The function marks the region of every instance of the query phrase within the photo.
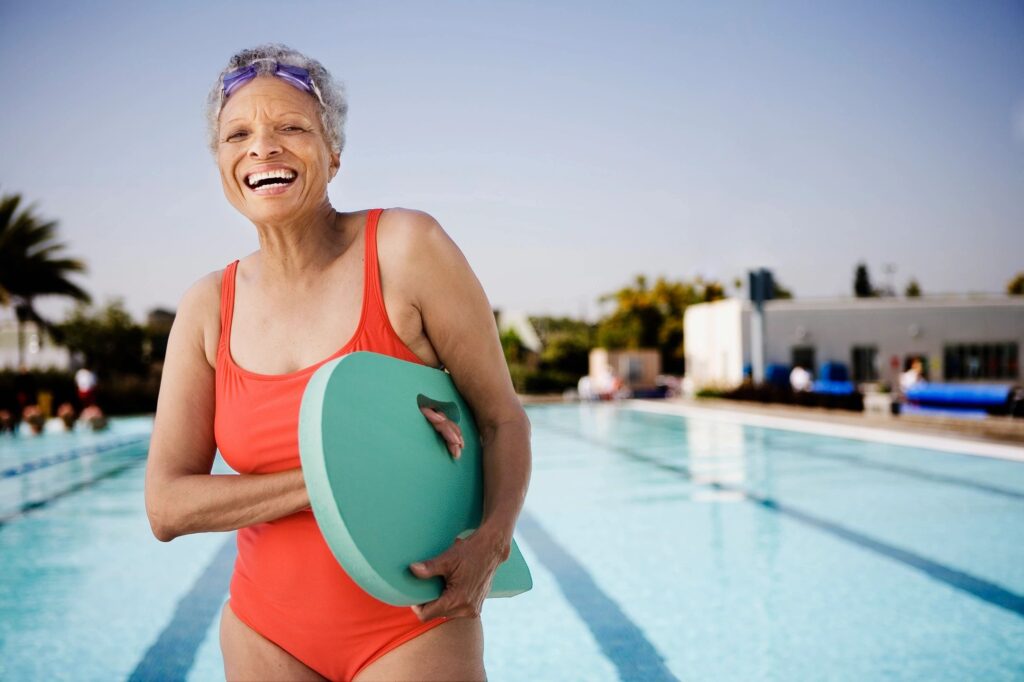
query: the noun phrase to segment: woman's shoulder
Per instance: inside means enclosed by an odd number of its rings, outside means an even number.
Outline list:
[[[188,287],[180,299],[177,315],[185,314],[191,317],[207,314],[212,310],[215,312],[219,311],[220,298],[223,275],[226,267],[206,273],[196,280]]]
[[[403,208],[386,209],[381,217],[378,245],[382,270],[387,270],[399,289],[405,292],[411,301],[421,301],[424,295],[423,282],[438,282],[455,273],[471,273],[471,268],[462,250],[434,217],[425,211]]]
[[[399,207],[385,209],[379,218],[377,244],[381,259],[402,264],[402,271],[418,284],[422,277],[437,268],[445,266],[445,262],[462,253],[454,241],[434,216],[422,210]]]
[[[405,257],[414,257],[430,246],[431,242],[444,241],[451,241],[447,233],[436,218],[426,211],[402,207],[391,207],[383,210],[378,222],[378,244],[387,243],[391,249],[400,249]]]
[[[207,273],[195,280],[186,290],[182,296],[175,314],[175,325],[183,333],[202,344],[212,365],[216,363],[216,349],[220,331],[220,307],[222,283],[225,267]]]

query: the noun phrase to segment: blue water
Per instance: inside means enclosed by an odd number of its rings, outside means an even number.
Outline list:
[[[531,488],[515,535],[534,576],[534,590],[513,599],[489,599],[484,606],[485,660],[490,680],[1024,680],[1024,464],[946,452],[644,412],[613,404],[531,406],[534,464]],[[233,534],[200,534],[161,544],[152,537],[143,505],[143,466],[150,419],[116,420],[110,434],[0,441],[0,680],[223,679],[217,629],[233,553]],[[230,472],[219,458],[214,471]]]

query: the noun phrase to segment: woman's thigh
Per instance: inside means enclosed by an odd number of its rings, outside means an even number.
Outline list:
[[[403,680],[442,681],[458,680],[486,682],[483,660],[484,644],[481,618],[458,617],[447,621],[426,631],[387,653],[365,668],[354,678],[354,682],[395,682]]]
[[[239,682],[273,680],[304,682],[309,681],[324,682],[325,678],[293,657],[287,652],[252,629],[238,618],[231,609],[228,601],[222,612],[220,626],[220,640],[225,669],[225,677],[228,682]]]

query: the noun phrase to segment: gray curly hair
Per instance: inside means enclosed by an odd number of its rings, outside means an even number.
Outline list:
[[[283,44],[269,43],[239,51],[231,57],[227,65],[220,73],[207,98],[206,107],[206,116],[208,124],[208,142],[211,153],[216,154],[218,144],[219,116],[223,107],[222,82],[224,76],[230,71],[255,64],[258,74],[270,74],[273,68],[272,62],[300,67],[308,71],[311,79],[319,90],[323,103],[317,100],[322,127],[332,150],[341,152],[345,143],[344,125],[347,117],[348,107],[343,85],[335,80],[321,63]]]

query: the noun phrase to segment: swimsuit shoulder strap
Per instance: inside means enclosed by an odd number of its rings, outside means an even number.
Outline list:
[[[237,259],[225,267],[222,280],[220,303],[220,316],[221,328],[218,348],[219,352],[229,348],[235,289],[235,275],[239,261]]]
[[[383,212],[384,208],[374,208],[368,214],[364,238],[365,245],[364,290],[365,294],[363,305],[368,307],[368,312],[386,321],[387,315],[383,300],[380,277],[377,247],[377,229],[380,216]]]

